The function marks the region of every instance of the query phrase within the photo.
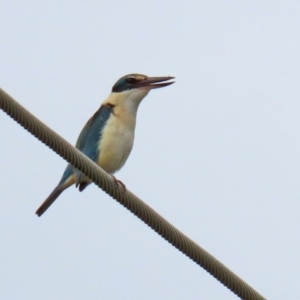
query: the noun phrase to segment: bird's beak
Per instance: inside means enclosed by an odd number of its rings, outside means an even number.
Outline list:
[[[170,82],[164,82],[162,81],[167,81],[175,78],[176,77],[166,76],[164,77],[147,77],[146,79],[142,80],[138,83],[138,87],[146,87],[152,89],[164,87],[170,85],[174,83],[174,81]]]

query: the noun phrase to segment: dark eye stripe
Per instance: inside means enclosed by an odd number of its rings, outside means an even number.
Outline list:
[[[141,81],[147,78],[147,76],[146,75],[136,74],[130,74],[120,78],[115,84],[112,89],[112,92],[116,92],[116,93],[125,91],[137,88],[137,84]]]
[[[127,81],[127,83],[132,84],[136,82],[137,81],[133,78],[128,78]]]

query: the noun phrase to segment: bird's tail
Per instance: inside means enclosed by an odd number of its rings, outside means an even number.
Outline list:
[[[75,178],[73,170],[73,167],[69,164],[66,169],[59,183],[49,196],[37,210],[36,213],[39,217],[47,210],[63,191],[75,183]]]
[[[37,209],[36,214],[40,217],[52,204],[65,189],[66,188],[61,185],[58,185],[52,192],[39,208]]]

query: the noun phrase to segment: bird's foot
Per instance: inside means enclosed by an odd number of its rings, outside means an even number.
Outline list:
[[[126,191],[126,187],[124,183],[116,178],[115,176],[111,175],[113,179],[117,186],[118,188],[120,184],[120,186],[121,186],[124,192]]]

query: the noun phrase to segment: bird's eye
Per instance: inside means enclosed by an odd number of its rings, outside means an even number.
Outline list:
[[[131,78],[127,78],[126,82],[129,84],[133,84],[135,81],[135,79]]]

